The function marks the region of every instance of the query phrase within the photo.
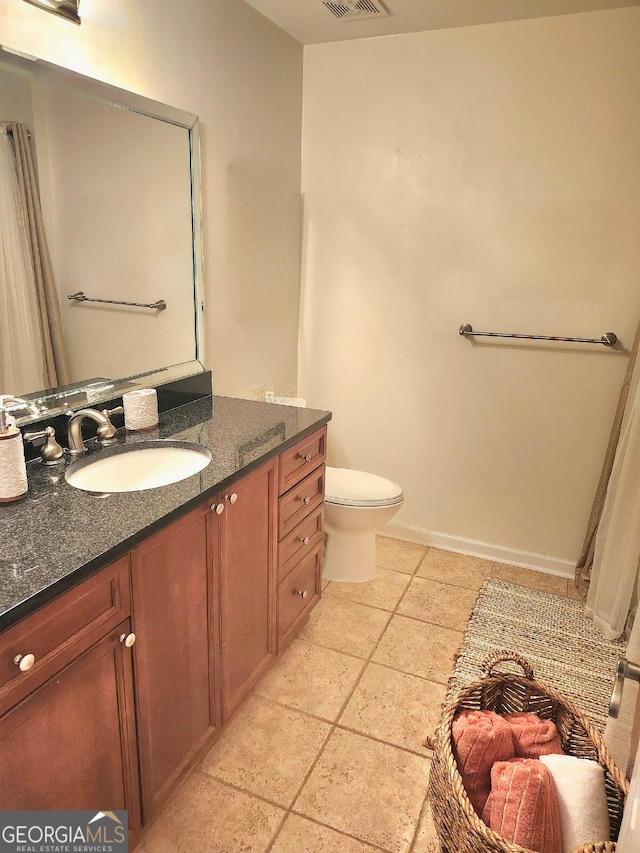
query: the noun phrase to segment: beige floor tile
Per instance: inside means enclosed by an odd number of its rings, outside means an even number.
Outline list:
[[[463,633],[447,628],[426,623],[396,614],[392,619],[379,643],[371,661],[442,684],[447,683],[454,666],[454,657],[462,643]]]
[[[337,728],[331,736],[294,806],[294,810],[364,841],[375,844],[392,853],[406,853],[413,839],[427,787],[429,760],[394,747]]]
[[[461,588],[420,577],[414,577],[411,582],[398,608],[397,613],[435,624],[463,631],[466,627],[477,597],[477,590]]]
[[[430,805],[427,799],[423,813],[421,817],[413,848],[411,853],[441,853],[441,847],[434,824]]]
[[[566,596],[567,592],[567,579],[560,577],[505,564],[495,563],[491,573],[493,577],[533,589],[562,596]]]
[[[284,817],[285,811],[242,792],[234,790],[196,771],[187,781],[167,807],[144,839],[143,844],[136,849],[136,853],[192,853],[196,851],[214,851],[220,853],[264,853]]]
[[[488,575],[579,600],[572,583],[566,579],[378,536],[377,579],[363,584],[324,582],[325,593],[299,638],[295,639],[225,731],[200,766],[171,799],[136,853],[266,853],[381,853],[441,853],[429,805],[424,803],[431,754],[421,744],[435,729],[473,599]],[[289,815],[283,808],[291,803],[310,768],[311,772]],[[363,660],[374,649],[370,663]],[[338,722],[332,734],[329,723]]]
[[[338,832],[330,828],[294,814],[289,814],[282,828],[270,853],[371,853],[378,849],[368,844]]]
[[[336,597],[325,596],[314,609],[307,623],[298,635],[300,639],[360,657],[366,658],[371,654],[390,617],[389,612]]]
[[[413,574],[427,552],[427,547],[417,544],[382,536],[376,536],[376,565],[395,571]]]
[[[357,583],[339,582],[333,581],[324,593],[328,596],[335,596],[371,606],[391,611],[396,607],[411,579],[410,575],[379,567],[376,570],[376,576],[373,580]]]
[[[446,692],[446,686],[370,663],[364,673],[353,695],[339,720],[339,725],[404,748],[429,756],[431,752],[423,746],[426,737],[433,734],[440,718],[442,705]]]
[[[364,665],[364,660],[301,640],[295,639],[281,658],[255,689],[255,693],[283,704],[332,722],[336,719],[357,680]]]
[[[479,590],[482,584],[490,575],[493,563],[487,560],[432,548],[430,548],[418,570],[417,575],[439,581],[470,589]]]
[[[330,725],[293,709],[280,706],[264,698],[252,695],[201,763],[200,768],[203,772],[285,807],[290,805],[331,729]]]

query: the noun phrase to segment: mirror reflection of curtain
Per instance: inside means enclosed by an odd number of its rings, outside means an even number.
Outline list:
[[[594,502],[582,554],[576,566],[576,585],[583,593],[588,589],[586,613],[610,640],[621,636],[628,622],[636,590],[640,557],[640,361],[638,357],[640,334],[639,326],[631,353],[616,412],[603,467]]]
[[[0,292],[0,393],[11,394],[22,394],[46,387],[43,365],[43,354],[39,325],[37,320],[38,310],[27,235],[23,220],[13,149],[7,133],[0,132],[0,235],[0,269],[2,276]]]
[[[27,128],[23,123],[11,122],[6,125],[7,130],[0,134],[2,146],[2,226],[0,230],[2,275],[2,312],[0,316],[1,329],[0,392],[22,394],[66,384],[70,381],[68,364],[63,339],[60,312],[44,229],[37,182]],[[29,354],[24,356],[26,342]]]

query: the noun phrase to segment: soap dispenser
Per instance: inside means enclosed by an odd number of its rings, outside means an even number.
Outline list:
[[[7,413],[6,408],[0,407],[0,503],[4,503],[18,500],[27,494],[28,486],[24,449],[21,431],[15,426],[15,422]]]

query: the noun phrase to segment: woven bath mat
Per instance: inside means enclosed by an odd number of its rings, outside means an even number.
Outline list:
[[[448,686],[447,701],[453,698],[463,686],[482,677],[481,664],[492,652],[503,649],[517,652],[528,660],[534,670],[536,680],[560,692],[588,716],[596,728],[604,730],[618,659],[625,655],[626,641],[608,641],[584,614],[584,605],[578,601],[531,589],[490,577],[482,586],[468,624],[459,656]],[[509,671],[509,666],[505,664],[504,671]]]

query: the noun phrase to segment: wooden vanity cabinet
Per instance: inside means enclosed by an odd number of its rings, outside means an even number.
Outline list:
[[[122,558],[0,634],[0,799],[3,809],[73,809],[128,810],[131,850],[169,797],[307,618],[321,591],[322,520],[326,427],[235,482],[230,488],[149,537]]]
[[[128,810],[132,839],[140,825],[139,795],[131,650],[124,641],[131,636],[128,557],[109,566],[0,635],[0,801],[3,809],[32,810],[83,809]]]
[[[147,823],[156,813],[211,740],[220,722],[216,689],[216,635],[217,627],[216,598],[211,567],[208,523],[209,507],[207,503],[149,538],[131,551],[131,575],[134,621],[137,638],[134,650],[143,821]]]
[[[210,518],[218,596],[222,715],[223,723],[234,713],[273,661],[276,654],[275,620],[277,519],[277,460],[273,460],[246,476],[218,496],[211,506]]]
[[[326,453],[326,427],[299,442],[280,456],[278,515],[278,571],[277,614],[278,653],[282,652],[307,619],[311,610],[320,599],[323,545],[323,512]]]
[[[276,459],[238,481],[231,488],[144,541],[131,551],[131,580],[136,641],[134,652],[143,823],[148,823],[213,740],[222,722],[231,716],[275,658],[275,622]]]

